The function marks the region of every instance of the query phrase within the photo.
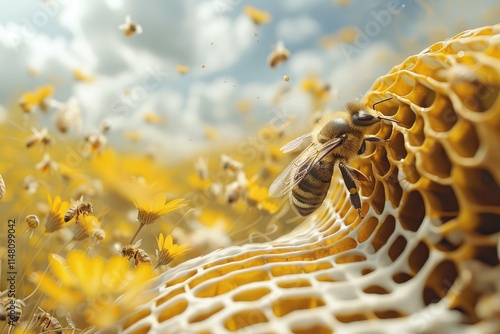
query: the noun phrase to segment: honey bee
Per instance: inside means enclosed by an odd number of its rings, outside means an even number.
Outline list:
[[[290,57],[290,53],[288,49],[286,49],[283,42],[279,41],[275,46],[274,50],[269,55],[267,59],[267,63],[271,68],[275,68],[279,63],[284,62]]]
[[[53,332],[57,334],[62,334],[62,327],[57,319],[49,314],[49,313],[38,307],[40,311],[41,312],[36,315],[36,323],[35,327],[38,326],[42,329],[42,332]]]
[[[26,144],[25,144],[27,148],[30,148],[39,143],[44,147],[48,146],[52,143],[52,139],[49,133],[48,132],[47,128],[43,128],[39,132],[37,128],[32,128],[33,135],[32,135],[27,139]]]
[[[73,206],[65,213],[64,217],[64,221],[67,222],[74,218],[78,218],[80,215],[84,215],[84,216],[93,214],[93,207],[91,203],[89,202],[82,202],[82,197],[77,201],[71,199]]]
[[[56,126],[61,133],[66,133],[72,128],[79,132],[80,132],[82,125],[81,111],[79,105],[78,100],[74,97],[70,97],[66,103],[62,103],[57,101],[53,101],[52,103],[58,110],[55,118],[55,122]]]
[[[25,217],[25,221],[28,225],[28,227],[31,231],[30,240],[33,235],[34,230],[39,226],[40,222],[38,216],[34,215],[35,214],[30,214]]]
[[[125,36],[130,36],[134,34],[134,33],[141,34],[143,30],[141,26],[135,22],[131,21],[130,15],[125,16],[125,23],[120,25],[118,28],[124,31]]]
[[[129,261],[133,258],[134,259],[134,263],[136,267],[140,264],[143,263],[149,263],[151,266],[151,260],[149,256],[144,250],[139,248],[142,242],[142,239],[139,239],[134,245],[130,245],[122,247],[120,251],[122,255],[122,256],[127,257]]]
[[[26,306],[22,300],[9,297],[5,297],[0,300],[0,320],[3,321],[8,320],[10,325],[14,325],[19,322],[22,314],[22,307]],[[2,292],[5,293],[6,291]]]
[[[307,216],[320,207],[324,200],[330,187],[335,165],[338,165],[349,194],[351,204],[358,212],[361,219],[361,200],[354,180],[366,182],[370,180],[361,172],[347,164],[354,158],[364,153],[367,142],[379,143],[387,141],[377,137],[365,135],[373,126],[383,120],[393,122],[397,121],[365,110],[365,106],[361,103],[351,102],[346,105],[346,110],[333,113],[322,118],[310,133],[301,136],[284,145],[281,149],[284,153],[294,150],[307,140],[311,141],[308,147],[297,156],[282,172],[270,186],[268,194],[272,197],[279,197],[289,192],[290,201],[296,212],[302,216]],[[389,98],[376,102],[373,106],[374,112],[376,104],[389,100]]]
[[[227,171],[232,174],[233,174],[243,169],[243,163],[239,162],[224,154],[222,154],[221,157],[221,163],[223,170]]]

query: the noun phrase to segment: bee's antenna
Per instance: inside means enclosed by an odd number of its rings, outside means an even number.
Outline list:
[[[372,109],[375,110],[376,110],[375,107],[376,105],[392,99],[392,97],[388,97],[390,98],[383,99],[378,101],[373,104]]]

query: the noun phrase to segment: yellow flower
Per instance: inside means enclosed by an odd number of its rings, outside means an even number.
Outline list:
[[[206,125],[204,129],[204,134],[207,139],[212,140],[216,140],[219,136],[219,134],[216,129],[208,125]]]
[[[190,68],[188,66],[182,65],[176,65],[176,71],[181,74],[185,74],[189,72]]]
[[[269,196],[267,187],[262,187],[258,185],[254,181],[249,183],[247,194],[247,203],[252,206],[256,206],[260,210],[262,210],[272,214],[279,210],[279,206],[274,203],[269,201]]]
[[[80,250],[76,250],[69,253],[66,259],[54,254],[49,256],[50,266],[54,279],[49,275],[38,273],[32,276],[33,282],[38,285],[40,290],[55,303],[68,309],[73,315],[77,326],[83,328],[94,326],[101,328],[111,324],[124,314],[132,310],[139,302],[136,297],[145,287],[146,282],[154,276],[150,266],[144,266],[131,270],[126,262],[118,254],[107,261],[100,257],[90,257]]]
[[[271,15],[267,12],[257,8],[247,5],[243,8],[245,13],[256,25],[259,25],[267,23],[271,20]]]
[[[83,70],[77,68],[72,71],[75,80],[85,82],[91,82],[95,80],[95,77],[88,74],[83,71]]]
[[[280,208],[278,205],[272,202],[265,200],[267,201],[262,201],[258,206],[259,209],[267,212],[271,214],[273,214],[277,212]]]
[[[20,97],[19,104],[25,113],[29,113],[33,111],[35,107],[37,107],[44,111],[48,110],[47,100],[53,93],[54,89],[51,85],[42,86],[37,88],[34,92],[27,92]]]
[[[157,113],[153,111],[148,111],[150,112],[147,112],[143,115],[145,122],[152,124],[160,124],[164,122],[164,120],[162,116]]]
[[[53,201],[49,193],[48,196],[49,211],[47,217],[45,221],[45,232],[51,233],[61,229],[64,223],[64,216],[66,212],[70,206],[68,202],[61,200],[60,196],[56,196]]]
[[[138,213],[137,220],[139,221],[140,225],[137,231],[129,244],[133,244],[135,238],[144,225],[148,225],[153,223],[160,217],[165,214],[169,212],[186,206],[188,203],[181,203],[185,200],[183,198],[175,199],[167,203],[166,196],[163,192],[155,195],[152,199],[148,197],[134,200]]]
[[[158,260],[156,267],[169,264],[177,257],[182,255],[189,250],[188,244],[177,245],[173,243],[173,240],[171,234],[164,237],[163,233],[160,233],[159,238],[157,238],[158,249],[156,250],[157,262]]]

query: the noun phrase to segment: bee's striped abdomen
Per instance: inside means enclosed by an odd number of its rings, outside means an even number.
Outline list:
[[[293,188],[290,194],[290,198],[292,205],[299,214],[303,216],[307,216],[316,210],[323,202],[328,192],[331,182],[331,178],[333,174],[334,160],[330,160],[326,156],[322,161],[318,162],[297,186]]]

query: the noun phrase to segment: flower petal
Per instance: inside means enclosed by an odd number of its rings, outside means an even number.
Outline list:
[[[56,254],[49,254],[49,262],[51,270],[60,282],[65,286],[71,287],[75,287],[76,283],[76,279],[67,266],[63,258]]]

